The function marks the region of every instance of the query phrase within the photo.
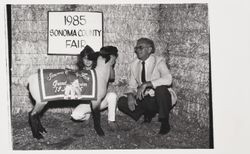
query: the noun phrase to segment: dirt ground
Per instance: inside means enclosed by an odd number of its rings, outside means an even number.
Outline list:
[[[99,137],[93,129],[93,120],[91,118],[88,124],[81,122],[75,122],[70,119],[70,114],[69,114],[47,112],[42,116],[41,121],[48,133],[44,134],[44,139],[37,140],[33,138],[28,122],[28,113],[19,114],[19,115],[12,116],[12,138],[13,150],[72,150],[111,149],[181,149],[200,148],[204,149],[209,148],[209,128],[200,127],[197,123],[192,123],[183,118],[171,114],[170,120],[171,126],[171,131],[166,135],[158,135],[160,124],[155,117],[150,124],[142,124],[143,118],[136,122],[125,115],[121,114],[116,117],[117,122],[119,129],[115,131],[109,131],[107,124],[107,115],[103,114],[101,124],[105,133],[105,137]]]

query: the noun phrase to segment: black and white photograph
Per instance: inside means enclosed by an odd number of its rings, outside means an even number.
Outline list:
[[[7,5],[8,19],[8,30],[11,43],[10,50],[10,55],[11,119],[13,143],[13,150],[86,149],[124,149],[213,148],[212,120],[210,78],[210,62],[208,4],[130,4],[96,5]]]
[[[23,4],[7,3],[1,7],[5,10],[4,16],[6,54],[5,73],[8,98],[6,103],[9,134],[9,142],[11,151],[54,150],[176,150],[196,149],[203,150],[216,150],[218,141],[225,140],[237,142],[232,136],[237,136],[234,132],[240,131],[234,121],[243,122],[229,117],[225,122],[235,130],[230,132],[226,126],[224,131],[229,133],[224,139],[216,137],[219,129],[218,119],[225,117],[217,114],[221,109],[216,107],[221,99],[216,99],[219,93],[213,88],[218,86],[215,66],[216,62],[213,62],[214,50],[213,44],[214,36],[211,15],[214,15],[210,3],[206,2],[190,2],[183,3],[142,3],[81,3]],[[225,102],[221,102],[228,112],[227,106]],[[243,129],[250,126],[245,125]]]

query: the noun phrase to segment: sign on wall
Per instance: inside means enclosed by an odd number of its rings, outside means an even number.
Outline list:
[[[99,51],[102,46],[103,40],[103,27],[102,12],[48,12],[48,54],[71,54],[75,55],[80,53],[85,46],[88,45],[93,48],[94,51]]]

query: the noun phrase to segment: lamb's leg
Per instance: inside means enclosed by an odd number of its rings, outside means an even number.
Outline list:
[[[43,133],[47,133],[46,129],[42,126],[40,119],[40,116],[37,116],[38,124],[38,128],[39,132]]]
[[[48,102],[45,102],[41,101],[40,90],[38,73],[31,75],[28,79],[28,87],[31,97],[31,101],[36,104],[35,105],[33,109],[29,114],[29,124],[30,124],[33,136],[34,137],[38,139],[44,138],[43,137],[41,133],[46,132],[46,131],[42,125],[40,121],[40,114],[43,109],[47,103]]]
[[[42,125],[40,121],[40,117],[39,115],[42,110],[47,103],[47,102],[45,103],[37,103],[34,108],[30,113],[29,111],[29,123],[31,127],[32,133],[34,138],[40,139],[43,138],[42,134],[40,133],[47,132],[43,126]]]
[[[94,128],[98,135],[100,136],[104,136],[105,135],[103,130],[102,130],[100,122],[101,122],[100,119],[101,118],[100,111],[97,109],[99,108],[93,109],[92,103],[89,105],[91,106],[91,110],[94,123]]]
[[[42,134],[40,133],[38,128],[39,128],[38,120],[37,119],[38,115],[31,115],[31,112],[29,112],[29,124],[31,128],[32,134],[34,138],[41,139],[43,138]]]

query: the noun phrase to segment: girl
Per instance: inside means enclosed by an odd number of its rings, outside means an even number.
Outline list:
[[[108,125],[110,130],[116,130],[117,128],[117,126],[115,122],[115,118],[117,102],[117,94],[113,92],[107,92],[107,93],[100,105],[100,110],[104,110],[104,109],[108,108]],[[79,56],[78,57],[77,68],[78,66],[78,71],[80,71],[84,69],[88,70],[96,67],[96,61],[94,61],[90,60],[90,55],[94,53],[93,49],[89,46],[87,45],[81,52]],[[79,104],[73,111],[71,115],[71,116],[74,120],[81,121],[87,121],[87,123],[88,123],[91,113],[91,109],[89,104]],[[115,78],[114,66],[111,70],[109,82],[113,82]]]

